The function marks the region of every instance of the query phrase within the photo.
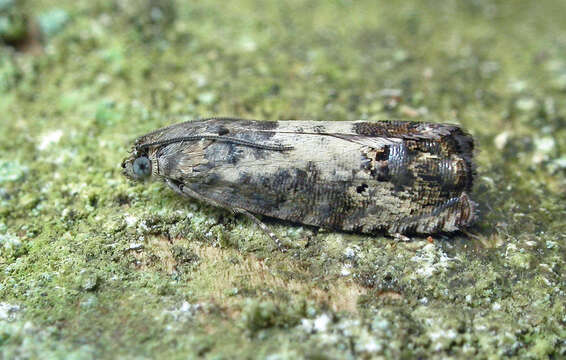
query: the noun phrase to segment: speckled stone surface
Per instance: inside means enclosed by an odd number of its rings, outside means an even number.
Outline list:
[[[566,356],[565,236],[566,230],[566,41],[565,2],[551,1],[420,1],[387,2],[338,0],[325,2],[203,1],[0,1],[0,284],[0,358],[15,358],[255,358],[284,359],[309,358],[560,358]],[[468,129],[476,139],[477,178],[472,197],[480,204],[481,218],[468,232],[454,236],[415,237],[409,242],[314,229],[266,219],[271,229],[291,247],[287,253],[277,252],[270,240],[249,219],[179,197],[160,183],[131,185],[120,174],[119,165],[134,138],[158,127],[212,114],[261,119],[375,120],[392,119],[454,123]]]

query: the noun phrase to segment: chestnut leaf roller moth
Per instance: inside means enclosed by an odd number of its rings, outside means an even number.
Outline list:
[[[179,194],[249,216],[281,247],[281,243],[254,214],[310,225],[338,230],[372,234],[382,232],[392,235],[433,233],[458,231],[470,225],[476,217],[476,205],[469,197],[472,188],[474,174],[472,137],[456,125],[400,121],[260,121],[226,118],[210,118],[205,120],[184,122],[153,131],[136,139],[129,157],[122,162],[123,173],[132,180],[160,179]]]

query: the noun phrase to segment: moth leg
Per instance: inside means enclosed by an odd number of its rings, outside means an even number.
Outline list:
[[[240,208],[232,208],[233,211],[239,213],[246,215],[260,227],[262,231],[272,239],[280,251],[285,252],[286,250],[277,236],[270,230],[268,226],[264,224],[264,223],[251,213],[248,211],[244,209]]]
[[[177,193],[183,196],[190,197],[211,205],[229,210],[235,214],[243,214],[252,220],[255,224],[259,226],[262,231],[271,238],[276,245],[280,251],[286,251],[282,243],[272,231],[260,220],[250,212],[242,208],[236,208],[224,203],[221,203],[217,201],[203,196],[188,187],[178,184],[173,181],[169,179],[165,179],[168,186]]]

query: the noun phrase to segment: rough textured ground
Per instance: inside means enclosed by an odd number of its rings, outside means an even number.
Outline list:
[[[195,358],[266,357],[270,359],[407,357],[558,358],[566,356],[566,192],[566,2],[554,1],[373,1],[269,2],[256,0],[226,1],[42,1],[0,0],[0,343],[0,358]],[[452,237],[416,238],[406,244],[387,238],[325,232],[270,220],[269,226],[293,248],[280,254],[266,236],[248,219],[180,198],[160,184],[130,185],[120,174],[119,165],[134,138],[157,127],[213,114],[265,119],[311,119],[340,120],[397,118],[455,123],[465,127],[476,137],[478,173],[474,197],[480,204],[483,218],[468,233]]]

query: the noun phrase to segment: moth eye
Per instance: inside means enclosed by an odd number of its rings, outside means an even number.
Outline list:
[[[141,178],[143,178],[149,176],[151,172],[151,164],[150,160],[146,157],[140,157],[136,158],[133,164],[133,171],[135,175]]]
[[[218,135],[223,136],[221,135],[225,135],[229,133],[229,131],[226,127],[220,126],[222,127],[219,127],[218,131]]]

